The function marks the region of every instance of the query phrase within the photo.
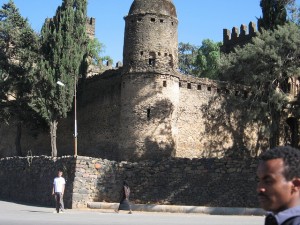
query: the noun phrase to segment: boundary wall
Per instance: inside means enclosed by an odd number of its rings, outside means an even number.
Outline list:
[[[132,163],[124,161],[118,162],[99,158],[66,156],[58,158],[53,158],[45,156],[38,157],[25,157],[1,158],[0,163],[0,180],[1,184],[0,199],[54,207],[54,200],[51,195],[52,183],[58,168],[63,169],[66,182],[66,192],[64,198],[66,208],[86,208],[89,202],[119,202],[123,179],[127,180],[131,188],[131,201],[136,204],[181,205],[188,205],[212,207],[244,207],[257,208],[258,204],[256,196],[256,176],[257,158],[243,158],[237,159],[227,158],[219,159],[215,158],[207,159],[190,159],[166,158],[159,161],[144,161]]]

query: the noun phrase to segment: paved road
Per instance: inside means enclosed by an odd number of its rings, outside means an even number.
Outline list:
[[[68,210],[63,214],[53,214],[54,208],[31,206],[1,201],[0,202],[0,224],[3,225],[184,225],[258,225],[262,225],[264,218],[261,216],[218,216],[214,215],[192,214],[164,213],[155,213],[135,212],[131,215],[124,212],[118,213],[120,214],[115,213],[111,210],[102,211],[98,210]]]

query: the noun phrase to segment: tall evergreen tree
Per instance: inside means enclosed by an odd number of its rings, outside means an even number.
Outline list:
[[[78,78],[86,72],[82,70],[82,65],[84,61],[84,57],[87,55],[86,51],[88,40],[86,33],[86,23],[87,17],[86,13],[87,7],[87,0],[63,0],[62,5],[58,7],[56,14],[53,19],[47,19],[42,29],[41,36],[41,52],[42,58],[38,64],[37,68],[38,78],[36,82],[36,95],[31,104],[35,109],[48,123],[50,127],[51,143],[51,154],[53,157],[57,156],[56,136],[58,123],[59,119],[66,117],[68,112],[71,110]],[[62,87],[57,85],[57,80],[62,82],[66,85]]]
[[[16,148],[18,155],[22,155],[20,140],[21,136],[21,125],[33,116],[32,111],[29,106],[29,103],[32,95],[33,79],[33,69],[36,62],[38,49],[38,37],[29,25],[27,19],[22,18],[13,1],[14,0],[9,0],[9,3],[3,5],[0,11],[0,119],[3,121],[8,122],[12,116],[17,122]]]
[[[284,24],[287,20],[287,6],[290,4],[291,0],[261,0],[260,3],[262,10],[263,17],[258,19],[258,25],[260,29],[262,28],[267,30],[270,29],[274,29],[279,25],[284,25]]]

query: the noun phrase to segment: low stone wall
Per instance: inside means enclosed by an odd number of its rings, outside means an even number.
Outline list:
[[[37,157],[22,157],[2,158],[0,161],[0,181],[1,185],[0,192],[0,199],[6,200],[29,203],[42,205],[45,206],[54,206],[55,204],[54,198],[52,195],[53,180],[57,175],[57,170],[61,168],[64,172],[64,176],[66,180],[66,186],[65,203],[66,207],[70,208],[72,204],[72,195],[75,165],[75,161],[73,157],[54,158],[45,156],[41,156]]]
[[[119,202],[123,179],[126,179],[131,187],[131,202],[138,204],[165,204],[222,207],[258,207],[256,196],[256,169],[257,163],[255,158],[241,159],[228,158],[224,159],[186,159],[170,158],[159,161],[125,162],[119,162],[96,158],[78,156],[74,157],[50,158],[52,157],[40,157],[16,158],[5,158],[0,160],[0,181],[2,186],[0,190],[0,198],[10,200],[47,205],[54,205],[53,198],[51,194],[52,182],[58,168],[62,168],[67,181],[65,198],[66,206],[70,208],[86,207],[88,202],[104,201],[109,202]]]

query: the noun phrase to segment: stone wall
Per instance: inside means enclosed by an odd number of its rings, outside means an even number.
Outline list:
[[[131,187],[131,199],[133,203],[145,203],[204,206],[221,207],[259,207],[256,198],[256,170],[257,162],[255,158],[241,158],[237,159],[227,158],[219,159],[215,158],[207,159],[184,159],[168,158],[157,161],[142,161],[137,163],[111,161],[99,158],[83,157],[65,157],[53,159],[49,157],[41,156],[42,157],[12,158],[4,158],[0,160],[0,180],[1,184],[0,195],[1,199],[26,202],[50,206],[55,206],[51,194],[52,182],[58,168],[62,168],[67,182],[65,198],[66,207],[71,208],[86,207],[88,202],[102,201],[118,203],[123,180],[126,179]]]

